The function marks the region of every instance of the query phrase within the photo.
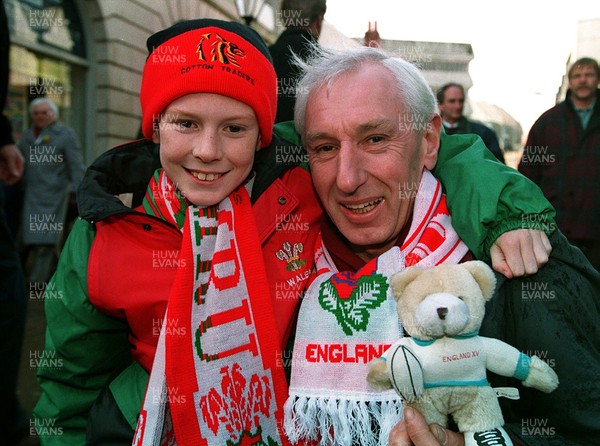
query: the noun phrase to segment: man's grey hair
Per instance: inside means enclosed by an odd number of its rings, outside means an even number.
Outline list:
[[[37,98],[32,101],[29,105],[29,112],[30,116],[32,116],[34,108],[40,105],[44,104],[48,105],[52,112],[55,120],[58,120],[59,116],[59,112],[58,107],[55,102],[48,98],[42,97],[41,98]]]
[[[311,23],[322,14],[326,13],[326,0],[283,0],[280,9],[282,13],[291,12],[287,17],[294,17],[298,19],[308,19],[307,23]]]
[[[419,69],[411,63],[402,59],[391,56],[382,50],[377,48],[365,47],[340,51],[327,49],[313,45],[310,56],[304,61],[297,57],[295,62],[300,68],[302,72],[296,88],[296,98],[294,118],[297,131],[304,137],[305,116],[307,104],[310,96],[313,91],[324,86],[329,86],[338,78],[346,73],[355,72],[364,65],[380,64],[390,71],[396,80],[396,94],[399,101],[404,101],[408,117],[415,122],[422,122],[424,116],[428,119],[438,112],[435,96]],[[370,100],[365,94],[365,102]]]

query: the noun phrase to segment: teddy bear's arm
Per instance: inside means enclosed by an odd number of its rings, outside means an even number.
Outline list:
[[[515,348],[504,342],[497,339],[482,337],[486,358],[486,368],[491,371],[499,375],[509,377],[514,377],[522,381],[526,379],[529,373],[529,357],[521,353]]]
[[[391,379],[388,372],[387,363],[387,357],[389,352],[395,347],[399,345],[409,345],[409,338],[402,338],[397,341],[384,352],[380,358],[373,359],[369,364],[369,371],[367,377],[367,381],[372,388],[379,391],[387,390],[392,388]]]
[[[392,388],[391,381],[389,375],[387,371],[387,365],[385,360],[381,358],[377,358],[372,360],[369,364],[369,371],[367,376],[367,380],[370,386],[374,389],[380,391],[386,390]]]
[[[547,393],[551,392],[557,388],[559,384],[558,376],[550,366],[536,356],[529,357],[508,344],[493,338],[483,338],[486,346],[487,360],[487,369],[500,375],[514,377],[522,381],[523,385],[527,387],[532,387]],[[512,372],[509,370],[513,368]]]

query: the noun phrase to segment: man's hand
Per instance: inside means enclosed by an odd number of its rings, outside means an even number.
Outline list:
[[[519,229],[507,232],[498,237],[491,247],[490,252],[493,269],[510,279],[516,277],[534,274],[548,261],[552,248],[548,238],[544,232],[540,230],[528,229]]]
[[[418,412],[407,406],[404,411],[404,415],[403,420],[396,425],[390,433],[389,440],[389,446],[464,446],[464,439],[463,435],[446,429],[436,424],[427,425],[423,416]]]
[[[15,184],[21,177],[23,173],[24,163],[24,159],[18,148],[13,144],[6,144],[0,148],[0,181],[9,186]]]

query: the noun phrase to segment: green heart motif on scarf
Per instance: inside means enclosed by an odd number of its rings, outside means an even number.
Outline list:
[[[318,299],[322,308],[332,313],[346,335],[351,336],[356,331],[366,331],[369,320],[369,310],[378,308],[386,299],[387,291],[389,286],[386,277],[376,272],[376,262],[372,261],[356,273],[344,272],[334,274],[320,286]]]

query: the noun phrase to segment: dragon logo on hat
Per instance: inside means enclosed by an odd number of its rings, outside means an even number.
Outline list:
[[[208,33],[203,34],[196,51],[199,55],[200,60],[208,62],[213,62],[217,61],[225,64],[229,64],[240,67],[238,60],[238,58],[245,58],[246,54],[238,45],[227,40],[217,33]]]

